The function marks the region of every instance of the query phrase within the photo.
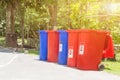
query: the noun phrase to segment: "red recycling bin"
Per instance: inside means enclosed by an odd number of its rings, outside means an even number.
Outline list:
[[[48,51],[47,60],[50,62],[57,62],[58,60],[59,46],[59,33],[58,32],[53,30],[46,31],[48,32]]]
[[[78,46],[78,31],[74,30],[70,30],[66,31],[68,32],[68,53],[67,66],[74,67],[76,66],[77,60]]]
[[[104,46],[106,34],[107,33],[103,31],[87,30],[81,30],[80,29],[79,34],[78,49],[79,47],[78,51],[77,62],[77,68],[85,70],[98,70],[98,67],[100,63],[102,58],[102,54]]]
[[[103,58],[114,58],[114,48],[113,43],[112,36],[108,33],[106,37],[105,46],[104,47],[103,54]]]

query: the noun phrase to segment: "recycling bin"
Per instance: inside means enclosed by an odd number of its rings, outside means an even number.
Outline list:
[[[46,31],[44,30],[39,30],[39,39],[40,43],[39,48],[39,59],[45,61],[47,60],[47,45],[48,35]]]
[[[76,30],[70,30],[66,31],[68,32],[68,53],[67,66],[72,67],[76,67],[77,60],[78,46],[78,31]]]
[[[67,64],[67,58],[68,54],[67,56],[68,52],[68,33],[64,30],[58,30],[59,34],[59,51],[58,60],[58,64],[65,65]]]
[[[106,32],[104,31],[86,30],[80,30],[79,33],[78,49],[77,64],[77,68],[85,70],[99,70],[99,66],[102,59],[103,52],[106,35]]]
[[[114,49],[112,37],[109,32],[106,37],[104,48],[103,53],[103,58],[114,58]]]
[[[59,33],[57,31],[53,30],[49,30],[47,31],[48,33],[48,53],[47,58],[49,62],[58,62],[58,58],[59,48]]]

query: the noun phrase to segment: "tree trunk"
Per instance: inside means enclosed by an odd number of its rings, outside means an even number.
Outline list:
[[[48,6],[49,10],[50,17],[50,21],[49,24],[51,28],[52,26],[52,29],[56,30],[57,28],[56,29],[57,23],[57,2],[56,0],[55,4],[52,4]]]
[[[8,3],[6,9],[6,46],[11,47],[17,47],[17,35],[15,33],[14,23],[15,21],[14,17],[15,15],[15,9],[14,11],[15,7],[14,9],[11,3]]]
[[[54,18],[53,16],[54,24],[53,22],[54,26],[53,29],[56,30],[57,28],[57,5],[54,5],[53,9],[54,7]]]
[[[6,9],[6,34],[9,33],[11,33],[11,5],[12,4],[8,3]]]
[[[21,48],[23,51],[24,43],[24,21],[25,13],[25,9],[23,5],[22,7],[20,3],[19,6],[20,4],[19,8],[20,12],[19,10],[20,18],[20,25],[21,35],[22,41]]]
[[[24,45],[24,13],[23,11],[21,18],[21,31],[22,43],[22,47],[21,45],[22,49]]]
[[[11,33],[14,34],[15,34],[15,16],[14,18],[15,14],[15,7],[14,9],[12,5],[11,10]]]
[[[67,13],[67,19],[68,27],[70,27],[70,29],[73,29],[71,22],[70,15],[70,0],[66,0],[66,4],[68,7],[68,13],[67,11],[68,15]]]

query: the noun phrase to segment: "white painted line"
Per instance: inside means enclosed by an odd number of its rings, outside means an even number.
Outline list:
[[[18,56],[18,54],[14,54],[16,55],[14,56],[9,60],[10,61],[2,65],[0,65],[0,67],[4,67],[12,63]]]

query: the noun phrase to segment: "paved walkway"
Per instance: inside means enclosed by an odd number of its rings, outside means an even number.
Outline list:
[[[17,54],[19,53],[8,52],[10,53],[6,52],[0,52],[0,80],[120,80],[120,76],[113,75],[102,71],[84,71],[68,67],[60,65],[53,63],[46,62],[40,61],[38,60],[38,56],[34,55],[30,55],[21,53]]]

